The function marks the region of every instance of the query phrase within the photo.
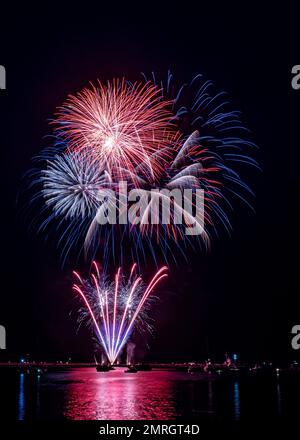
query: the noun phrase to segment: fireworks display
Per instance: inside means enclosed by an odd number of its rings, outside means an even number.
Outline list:
[[[92,274],[87,280],[74,272],[77,281],[73,288],[81,296],[84,306],[81,310],[80,319],[91,323],[110,364],[114,363],[136,327],[150,328],[148,312],[153,290],[166,275],[166,265],[160,268],[147,286],[137,272],[142,262],[154,261],[158,268],[161,255],[166,263],[177,258],[177,253],[185,256],[187,249],[196,242],[208,248],[213,235],[222,227],[229,233],[231,229],[230,214],[234,209],[235,200],[240,200],[251,208],[252,191],[243,178],[244,166],[257,168],[257,164],[250,154],[255,146],[249,139],[249,132],[242,124],[239,112],[232,110],[224,92],[213,94],[213,84],[197,75],[190,83],[177,87],[170,72],[165,80],[159,81],[153,76],[132,84],[124,79],[92,84],[75,95],[70,95],[50,123],[54,129],[54,142],[36,158],[38,166],[30,172],[30,188],[36,189],[32,201],[41,205],[39,231],[44,231],[54,223],[64,262],[72,249],[84,249],[87,262],[101,256],[102,273],[94,261]],[[106,277],[111,261],[121,267],[128,256],[135,262],[127,282],[120,267],[113,283]],[[166,222],[166,212],[158,209],[163,205],[169,216]],[[192,226],[198,230],[196,234],[190,233]]]
[[[184,255],[188,245],[198,242],[207,248],[213,235],[222,227],[229,232],[231,228],[230,220],[234,199],[240,200],[251,207],[252,191],[242,178],[244,166],[257,167],[256,161],[247,153],[255,147],[248,139],[247,130],[241,123],[239,113],[230,109],[224,93],[212,94],[212,82],[204,81],[199,74],[191,82],[176,88],[171,73],[165,81],[156,81],[155,77],[133,84],[120,79],[105,83],[98,82],[74,96],[70,96],[60,108],[53,122],[57,147],[41,153],[39,157],[42,169],[35,172],[35,184],[40,188],[36,197],[44,200],[47,214],[43,222],[43,228],[54,222],[60,233],[63,259],[78,242],[90,258],[94,258],[101,249],[104,260],[109,261],[111,256],[116,263],[122,264],[124,244],[132,249],[132,255],[137,261],[144,260],[146,254],[156,261],[157,245],[166,262],[171,258],[177,259],[172,243]],[[152,196],[145,208],[144,219],[155,204],[163,201],[162,196],[153,190],[169,190],[200,189],[204,190],[204,208],[194,220],[204,227],[201,234],[191,237],[184,233],[185,224],[164,224],[159,216],[155,224],[142,223],[131,225],[99,224],[97,214],[105,208],[101,194],[111,189],[117,191],[119,181],[125,181],[129,189],[140,189]],[[189,216],[183,208],[183,215]],[[119,214],[122,207],[118,206]]]
[[[167,267],[165,266],[158,270],[149,283],[145,284],[142,279],[136,272],[136,263],[132,266],[129,278],[126,282],[120,267],[115,276],[114,282],[110,282],[99,270],[98,264],[94,261],[93,264],[93,271],[89,280],[84,280],[77,272],[73,272],[77,282],[73,286],[74,291],[78,293],[83,300],[85,306],[82,310],[81,319],[88,319],[93,326],[100,344],[105,352],[110,363],[114,364],[131,334],[135,326],[143,326],[147,325],[147,303],[151,294],[158,283],[167,276]]]

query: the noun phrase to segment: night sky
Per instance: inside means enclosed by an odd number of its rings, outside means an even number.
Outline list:
[[[31,166],[31,159],[46,143],[45,136],[51,132],[47,122],[69,93],[74,93],[92,81],[124,76],[131,80],[140,79],[140,72],[155,72],[162,77],[170,68],[179,82],[189,81],[195,74],[201,73],[214,82],[218,90],[227,90],[235,107],[242,111],[244,124],[252,130],[252,138],[259,147],[256,157],[264,172],[250,172],[246,178],[256,193],[255,214],[238,204],[231,218],[234,231],[229,238],[224,231],[213,241],[210,253],[190,252],[188,263],[181,261],[178,267],[171,266],[171,275],[161,288],[159,307],[154,313],[157,332],[155,338],[149,340],[150,350],[139,348],[139,355],[152,360],[179,361],[201,360],[207,357],[223,359],[225,351],[237,352],[241,359],[299,359],[299,354],[290,348],[292,326],[300,323],[300,301],[298,276],[298,219],[300,139],[300,92],[291,88],[291,67],[300,62],[292,10],[287,14],[279,10],[264,12],[244,7],[240,10],[204,10],[199,3],[198,10],[184,2],[179,10],[174,6],[163,10],[147,4],[144,11],[132,11],[130,6],[110,10],[101,8],[75,12],[45,9],[41,12],[18,12],[2,17],[0,33],[0,63],[7,68],[7,91],[0,91],[1,129],[0,133],[2,157],[1,262],[0,324],[7,328],[7,351],[0,352],[2,358],[18,356],[27,353],[46,359],[64,359],[92,360],[93,350],[89,330],[82,328],[77,332],[76,311],[77,304],[71,291],[71,263],[62,271],[54,236],[45,242],[44,236],[29,232],[17,202],[23,175]]]

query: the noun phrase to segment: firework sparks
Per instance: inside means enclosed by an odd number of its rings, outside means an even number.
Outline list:
[[[150,254],[156,262],[157,251],[163,254],[166,262],[175,257],[174,246],[184,255],[188,245],[194,246],[195,240],[208,249],[212,237],[223,227],[229,234],[231,230],[230,215],[234,208],[234,199],[238,199],[250,206],[253,193],[242,177],[245,166],[257,168],[257,163],[247,152],[256,146],[246,136],[248,131],[241,122],[239,112],[228,109],[228,100],[224,100],[224,93],[211,94],[212,83],[203,81],[200,74],[189,83],[177,89],[173,84],[172,75],[168,74],[167,81],[159,81],[160,88],[154,79],[132,84],[122,80],[117,80],[85,89],[75,96],[70,96],[61,108],[54,123],[59,147],[53,149],[53,156],[46,150],[46,169],[34,174],[37,183],[42,184],[42,191],[32,199],[37,200],[40,196],[46,201],[47,217],[43,222],[42,228],[58,218],[61,235],[59,242],[63,247],[63,260],[71,248],[79,243],[89,257],[95,258],[100,246],[103,251],[103,260],[116,259],[122,264],[123,243],[127,242],[133,256],[138,262]],[[118,224],[99,224],[97,214],[105,212],[105,191],[118,191],[119,181],[125,181],[129,190],[141,189],[152,196],[144,215],[148,215],[153,206],[162,203],[163,196],[157,192],[156,201],[153,196],[156,190],[181,190],[190,189],[194,194],[199,189],[204,190],[204,208],[196,219],[204,232],[193,238],[184,233],[185,224],[177,225],[172,221],[166,225],[158,218],[155,224],[142,222],[132,225],[125,222]],[[182,209],[182,216],[189,219],[189,214]]]
[[[89,280],[83,280],[81,276],[76,272],[73,273],[77,281],[73,286],[74,291],[78,293],[83,300],[85,307],[82,311],[81,319],[88,319],[94,327],[99,341],[105,352],[110,363],[114,363],[131,334],[135,326],[140,325],[147,325],[147,303],[149,303],[149,297],[158,283],[167,276],[167,267],[164,266],[158,270],[151,280],[148,285],[144,283],[141,276],[137,275],[136,270],[136,263],[132,266],[130,276],[127,282],[122,274],[120,267],[115,276],[115,280],[112,284],[100,271],[97,263],[93,261],[93,271]]]
[[[171,143],[176,141],[176,133],[170,119],[174,117],[169,108],[172,102],[162,99],[160,88],[150,83],[140,83],[130,84],[122,80],[115,80],[104,85],[99,80],[97,85],[86,88],[75,96],[70,96],[63,106],[59,110],[57,119],[53,121],[59,136],[67,142],[71,151],[80,151],[90,156],[98,163],[100,167],[118,175],[122,169],[131,170],[141,162],[145,164],[144,172],[154,176],[161,167],[161,159],[149,162],[149,154],[159,151],[162,153]]]
[[[154,178],[141,172],[146,165],[141,161],[133,170],[124,171],[123,179],[128,181],[128,186],[141,188],[149,194],[154,189],[178,189],[182,191],[187,188],[204,190],[204,209],[197,221],[205,226],[203,233],[192,238],[184,234],[182,225],[164,225],[159,218],[156,224],[142,223],[129,229],[127,236],[133,237],[130,244],[134,249],[135,257],[152,255],[155,261],[157,251],[162,252],[166,262],[171,258],[176,258],[171,246],[170,240],[184,256],[187,243],[193,247],[195,240],[207,249],[213,236],[222,228],[230,235],[231,227],[230,213],[234,210],[234,200],[239,200],[252,209],[251,200],[254,194],[243,178],[244,167],[253,167],[259,169],[257,162],[247,153],[257,147],[248,139],[247,130],[242,124],[239,112],[229,109],[230,103],[225,97],[225,92],[212,93],[213,85],[211,81],[203,81],[202,75],[197,75],[190,83],[178,88],[174,86],[173,75],[169,72],[166,81],[157,81],[153,74],[152,82],[160,85],[163,98],[172,102],[172,109],[177,126],[181,133],[180,141],[169,148],[162,167],[158,169]],[[114,245],[112,228],[99,228],[95,219],[91,224],[86,237],[85,246],[92,249],[92,255],[100,240]],[[149,202],[145,215],[147,216],[152,207],[162,201],[162,196],[157,192],[157,201],[153,196],[148,198]],[[159,152],[155,151],[149,157],[151,161],[156,159]],[[160,245],[154,248],[154,242]],[[104,246],[107,250],[112,247]],[[145,77],[146,84],[149,79]]]
[[[110,176],[107,172],[102,170],[94,163],[79,153],[66,153],[62,155],[55,155],[54,158],[47,161],[47,168],[41,172],[41,181],[43,186],[42,195],[46,200],[46,204],[52,208],[56,216],[62,216],[67,219],[91,217],[95,215],[99,204],[97,199],[97,195],[100,190],[108,186],[111,182]]]
[[[184,239],[184,228],[186,224],[192,223],[196,223],[201,230],[203,225],[205,225],[201,238],[208,246],[209,240],[209,228],[212,224],[212,219],[211,214],[214,210],[214,204],[218,204],[218,198],[221,198],[220,190],[222,186],[220,175],[223,169],[222,162],[213,152],[208,151],[201,146],[199,139],[199,134],[196,130],[188,138],[179,149],[173,151],[173,158],[168,162],[168,166],[163,170],[153,183],[139,177],[139,187],[149,195],[148,199],[149,201],[144,211],[143,217],[139,224],[139,231],[142,236],[153,236],[158,243],[166,237],[171,237],[175,241]],[[179,190],[182,196],[180,202],[184,196],[184,189],[190,189],[193,193],[197,189],[204,189],[204,209],[197,212],[195,218],[185,208],[185,203],[178,204],[175,199],[171,201],[169,195],[174,190]],[[172,217],[172,221],[165,223],[160,212],[157,216],[155,223],[153,224],[147,220],[151,217],[150,212],[156,206],[165,201],[169,204],[173,204],[174,209],[169,211]],[[181,224],[176,224],[175,217],[175,213],[179,210],[183,220]],[[129,182],[138,180],[138,170],[136,170],[136,175],[132,174],[128,175]],[[226,214],[221,210],[222,216],[226,222]],[[161,189],[170,190],[164,193]],[[195,209],[195,204],[193,201],[193,206]]]

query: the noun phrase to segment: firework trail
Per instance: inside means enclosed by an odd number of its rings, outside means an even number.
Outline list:
[[[90,278],[85,280],[76,272],[73,273],[76,278],[76,282],[73,286],[74,291],[80,295],[84,303],[84,309],[82,309],[81,320],[88,320],[94,328],[100,344],[104,350],[110,363],[113,364],[116,360],[135,327],[140,325],[147,326],[147,305],[149,302],[149,297],[158,283],[167,276],[167,267],[165,266],[159,269],[148,284],[145,284],[142,279],[136,272],[136,263],[132,266],[129,278],[127,282],[122,274],[121,268],[118,269],[113,283],[109,282],[105,276],[100,272],[98,264],[94,261],[93,264],[93,271]]]

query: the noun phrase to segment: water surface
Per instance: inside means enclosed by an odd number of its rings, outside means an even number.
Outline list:
[[[106,373],[96,372],[94,368],[76,368],[63,371],[49,372],[38,377],[19,374],[13,371],[9,372],[0,371],[1,401],[1,416],[8,419],[21,420],[69,419],[76,420],[136,420],[141,419],[148,420],[155,419],[164,420],[190,418],[197,420],[221,420],[274,419],[286,417],[296,417],[299,410],[298,396],[300,395],[300,379],[296,377],[283,379],[279,377],[261,378],[252,377],[239,379],[205,375],[200,373],[190,374],[183,372],[160,371],[140,372],[136,374],[125,374],[123,367]]]

